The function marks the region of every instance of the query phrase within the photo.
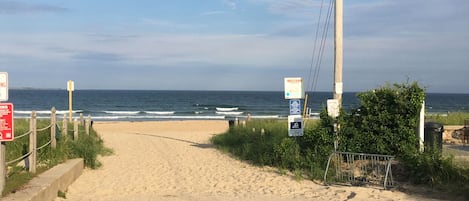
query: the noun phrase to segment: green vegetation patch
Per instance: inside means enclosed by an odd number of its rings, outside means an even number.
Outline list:
[[[430,151],[420,152],[417,134],[420,110],[426,92],[416,82],[388,85],[377,89],[357,94],[361,105],[349,111],[342,111],[338,119],[340,126],[338,137],[339,145],[339,151],[374,154],[393,155],[397,157],[398,163],[393,172],[399,181],[425,185],[443,192],[451,193],[455,196],[464,196],[469,199],[469,171],[464,163],[462,165],[454,162],[454,157],[450,154],[443,155],[440,149],[434,145],[425,149]],[[231,127],[228,132],[215,136],[211,140],[218,148],[244,160],[249,161],[256,165],[266,165],[278,167],[281,173],[287,168],[297,175],[307,175],[312,179],[322,179],[328,158],[334,148],[333,119],[329,117],[325,108],[320,115],[320,121],[306,123],[304,136],[296,138],[288,137],[287,122],[278,120],[256,120],[247,122],[246,126]],[[468,119],[465,113],[450,114],[445,118],[454,120],[443,121],[435,116],[435,120],[445,124],[461,124],[461,120]]]
[[[27,158],[23,158],[19,161],[8,166],[8,171],[5,188],[2,195],[14,192],[21,189],[25,184],[37,175],[59,164],[64,162],[68,159],[77,158],[83,158],[86,166],[93,169],[100,167],[101,163],[97,159],[97,155],[107,155],[112,154],[112,150],[108,148],[104,147],[103,140],[99,137],[94,129],[90,129],[90,135],[85,133],[85,127],[81,125],[79,127],[78,140],[73,140],[73,131],[68,132],[65,136],[58,131],[56,135],[57,143],[55,150],[49,145],[38,151],[37,158],[36,174],[33,174],[26,170],[25,166]],[[29,136],[26,136],[6,143],[6,161],[11,161],[20,157],[29,152]],[[18,136],[29,132],[29,119],[15,119],[15,135]],[[37,147],[40,147],[50,141],[50,128],[37,133]],[[37,128],[47,128],[50,124],[50,120],[37,120]],[[74,128],[70,123],[69,128]],[[57,131],[60,130],[57,125]]]
[[[434,114],[426,115],[426,121],[433,121],[441,123],[445,125],[465,125],[465,120],[468,124],[469,122],[469,113],[465,112],[450,112],[452,113],[442,114]]]

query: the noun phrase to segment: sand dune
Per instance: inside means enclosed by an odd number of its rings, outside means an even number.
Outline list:
[[[59,198],[55,200],[100,200],[104,201],[115,200],[206,200],[212,201],[219,200],[267,200],[271,201],[292,200],[422,200],[404,193],[370,188],[335,186],[326,186],[307,180],[298,181],[287,175],[281,175],[273,168],[252,166],[234,159],[214,149],[209,143],[209,139],[212,135],[224,132],[228,127],[227,121],[164,121],[160,122],[95,122],[94,127],[103,138],[107,147],[111,147],[114,151],[113,155],[100,158],[104,166],[97,170],[86,170],[80,178],[70,186],[66,195],[67,199]]]

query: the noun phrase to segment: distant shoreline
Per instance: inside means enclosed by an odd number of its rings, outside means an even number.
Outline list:
[[[274,92],[283,93],[283,91],[279,90],[214,90],[192,89],[173,89],[175,90],[167,89],[75,89],[75,91],[145,91],[168,92],[248,92],[257,93],[268,92],[266,93]],[[13,90],[29,90],[48,91],[46,90],[57,91],[62,90],[66,91],[68,89],[64,88],[45,88],[25,87],[11,87],[8,89]],[[437,92],[426,92],[426,94],[430,94],[451,95],[469,95],[469,93],[459,93]],[[331,91],[307,91],[305,92],[309,94],[314,93],[334,93]],[[367,91],[369,90],[364,90],[366,91],[347,91],[343,93],[345,94],[355,94]]]

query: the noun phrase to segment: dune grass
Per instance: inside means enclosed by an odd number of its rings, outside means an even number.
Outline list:
[[[332,137],[319,129],[318,122],[312,120],[305,122],[305,133],[303,137],[296,139],[288,136],[287,120],[253,120],[248,122],[243,126],[232,127],[224,134],[214,136],[211,141],[216,147],[225,152],[227,152],[238,158],[249,162],[255,165],[264,165],[278,167],[280,172],[285,172],[285,170],[290,170],[298,175],[308,175],[311,179],[320,178],[324,171],[322,166],[325,166],[326,158],[330,153],[332,146]],[[313,146],[313,144],[321,144],[321,146]]]
[[[78,140],[73,140],[73,134],[71,131],[66,135],[56,135],[57,145],[55,149],[51,149],[50,145],[38,151],[37,158],[37,166],[35,174],[28,172],[24,167],[24,159],[18,162],[9,166],[6,180],[6,184],[2,193],[3,196],[16,191],[37,175],[59,164],[64,162],[68,159],[75,158],[83,158],[86,166],[93,169],[97,168],[101,165],[97,158],[98,155],[107,155],[112,154],[112,150],[108,148],[104,147],[102,139],[99,137],[94,129],[90,129],[90,135],[85,134],[84,126],[79,126],[79,135]],[[19,157],[28,152],[27,147],[29,147],[29,138],[28,136],[6,143],[6,161],[10,161]],[[29,120],[25,119],[15,119],[15,135],[17,136],[29,132]],[[46,129],[45,131],[38,132],[38,136],[37,143],[38,147],[47,143],[50,139],[50,129]],[[37,128],[44,128],[51,124],[49,120],[37,120]],[[69,125],[69,129],[73,126]]]
[[[443,114],[429,114],[425,116],[426,121],[435,121],[441,123],[445,125],[464,125],[466,120],[467,125],[468,123],[469,125],[469,113],[467,112],[449,112],[451,113]]]

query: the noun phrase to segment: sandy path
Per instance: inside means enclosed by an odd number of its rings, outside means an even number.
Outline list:
[[[101,158],[104,167],[97,170],[86,170],[80,178],[70,186],[66,195],[67,199],[57,198],[56,200],[167,200],[278,200],[417,200],[403,193],[358,187],[323,186],[307,180],[297,181],[289,176],[279,174],[272,168],[255,167],[231,158],[211,147],[208,139],[214,134],[225,132],[228,126],[226,121],[173,121],[169,122],[107,122],[95,123],[94,127],[103,138],[107,147],[111,147],[114,151],[113,155]]]

